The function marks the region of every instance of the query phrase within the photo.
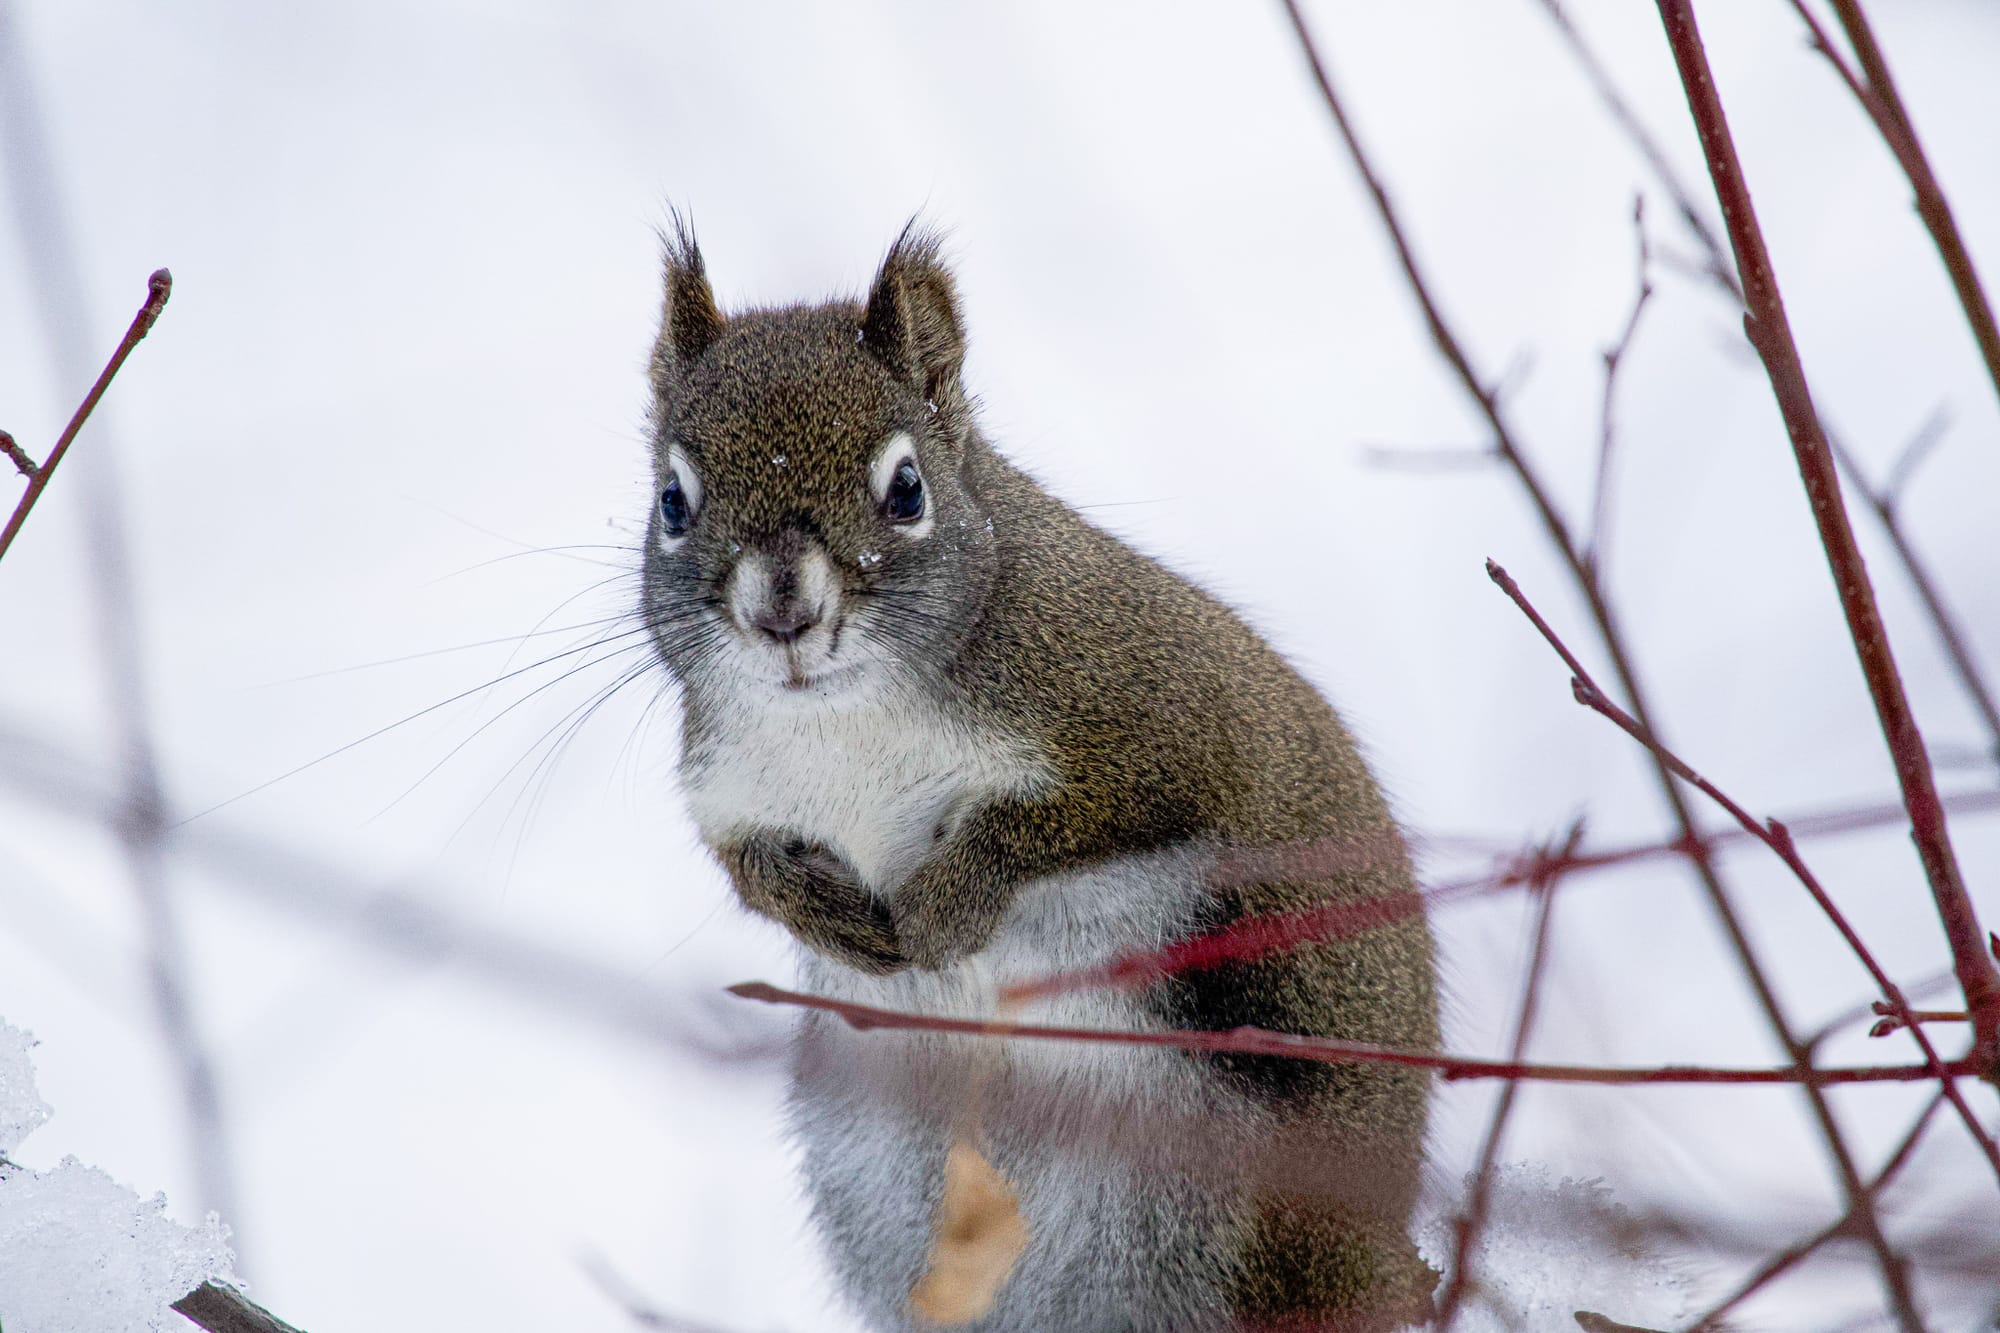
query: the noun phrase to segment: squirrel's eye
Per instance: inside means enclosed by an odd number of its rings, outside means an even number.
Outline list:
[[[912,523],[923,516],[925,500],[922,480],[913,461],[905,458],[895,470],[883,501],[884,512],[890,521],[897,523]]]
[[[660,511],[663,528],[667,536],[676,538],[686,535],[691,521],[691,509],[678,472],[669,472],[667,483],[660,496]]]

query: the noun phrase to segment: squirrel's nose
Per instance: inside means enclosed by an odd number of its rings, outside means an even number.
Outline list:
[[[790,645],[819,621],[815,611],[796,603],[786,607],[761,610],[749,617],[754,628],[781,645]]]

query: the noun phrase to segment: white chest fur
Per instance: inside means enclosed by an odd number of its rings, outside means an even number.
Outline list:
[[[887,686],[845,694],[832,700],[781,695],[758,685],[707,700],[713,711],[712,739],[689,747],[680,770],[692,815],[704,839],[714,846],[744,828],[778,829],[835,849],[871,888],[889,892],[921,862],[940,826],[979,800],[1030,789],[1043,779],[1047,769],[1026,745],[965,720],[905,687]]]

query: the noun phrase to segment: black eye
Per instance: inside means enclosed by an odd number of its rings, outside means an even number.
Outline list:
[[[913,460],[906,459],[895,469],[883,502],[884,513],[890,521],[897,523],[912,523],[923,516],[925,503],[923,484]]]
[[[670,537],[678,538],[684,536],[688,530],[691,519],[689,504],[678,473],[669,471],[666,485],[660,496],[660,513],[664,531]]]

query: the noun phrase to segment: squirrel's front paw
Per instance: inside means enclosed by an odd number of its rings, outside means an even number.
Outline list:
[[[779,922],[810,947],[858,970],[878,974],[901,970],[911,961],[902,954],[888,907],[862,884],[852,868],[829,847],[762,831],[744,837],[718,850],[720,857],[746,907]]]
[[[893,920],[899,947],[910,965],[935,971],[981,950],[991,941],[1006,911],[1006,899],[988,884],[968,883],[947,864],[932,863],[922,867],[897,889]]]

